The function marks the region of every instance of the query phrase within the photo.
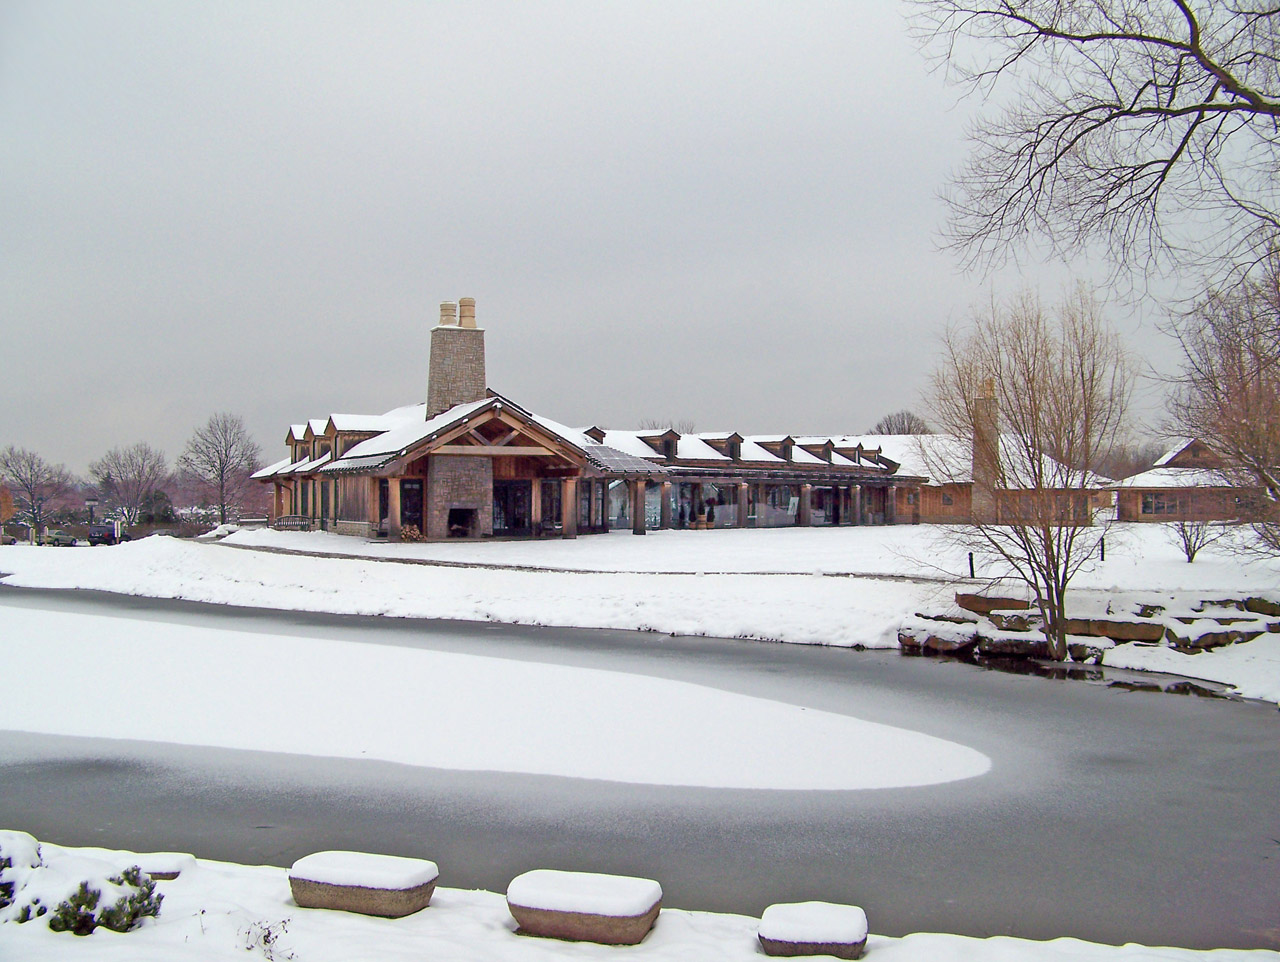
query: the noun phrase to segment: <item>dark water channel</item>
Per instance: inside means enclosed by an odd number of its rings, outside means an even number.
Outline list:
[[[661,880],[670,906],[757,914],[772,901],[818,898],[862,904],[877,933],[931,931],[1207,947],[1280,947],[1280,711],[1260,703],[1185,697],[1070,679],[1012,674],[941,660],[868,652],[643,634],[283,613],[103,595],[0,589],[0,603],[248,631],[354,640],[649,674],[837,712],[952,739],[987,753],[994,768],[980,778],[923,788],[838,792],[748,791],[645,786],[538,776],[459,772],[376,762],[0,732],[0,823],[61,844],[190,851],[204,857],[284,865],[317,848],[347,848],[431,857],[441,865],[443,885],[501,890],[515,873],[539,866],[647,875]],[[424,710],[423,723],[452,738],[448,720]],[[21,669],[0,638],[9,684]],[[45,679],[56,698],[56,671]]]

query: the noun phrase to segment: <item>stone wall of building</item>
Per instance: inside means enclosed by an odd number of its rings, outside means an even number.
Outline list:
[[[367,538],[372,538],[375,533],[373,529],[373,525],[368,522],[364,522],[347,520],[338,520],[335,524],[334,530],[339,534]]]
[[[493,534],[493,485],[492,460],[486,457],[452,456],[429,456],[424,509],[427,537],[432,539],[449,537],[448,522],[450,509],[470,509],[476,512],[473,534],[477,536]]]

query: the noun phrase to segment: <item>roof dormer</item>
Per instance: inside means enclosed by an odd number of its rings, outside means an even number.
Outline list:
[[[829,463],[832,461],[832,457],[835,450],[834,442],[830,439],[826,439],[820,443],[805,443],[800,445],[803,449],[818,458]]]
[[[681,434],[673,429],[668,429],[664,431],[644,432],[638,433],[638,437],[652,448],[655,452],[665,459],[674,460],[677,456],[677,448]]]

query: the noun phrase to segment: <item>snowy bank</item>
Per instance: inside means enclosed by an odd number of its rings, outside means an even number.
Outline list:
[[[638,629],[667,633],[844,646],[895,648],[898,623],[908,610],[949,596],[947,585],[896,580],[859,580],[801,574],[768,575],[526,571],[399,564],[369,560],[275,554],[164,538],[150,538],[118,546],[57,552],[29,547],[0,547],[0,572],[10,574],[2,582],[16,586],[96,589],[120,593],[269,608],[402,617],[418,617],[573,627]],[[680,541],[665,538],[668,554],[681,555]],[[596,540],[627,545],[624,537],[598,536]]]
[[[432,544],[386,544],[323,533],[241,530],[212,545],[155,537],[119,546],[58,552],[24,546],[0,547],[0,582],[18,586],[96,589],[131,594],[278,609],[592,628],[611,628],[836,646],[897,648],[899,626],[917,612],[948,607],[955,589],[977,590],[1002,572],[977,558],[978,582],[967,581],[968,557],[948,526],[909,526],[653,532],[641,538],[626,533],[539,541],[460,541]],[[1105,611],[1137,593],[1273,593],[1280,590],[1280,559],[1259,560],[1224,542],[1210,547],[1188,565],[1163,524],[1117,525],[1107,536],[1106,562],[1095,559],[1073,580],[1068,602],[1073,609]],[[1180,673],[1234,685],[1244,694],[1280,701],[1280,660],[1270,639],[1260,640],[1203,655],[1182,656],[1164,649],[1123,646],[1106,656],[1109,665]]]
[[[86,937],[52,932],[40,921],[0,926],[4,957],[33,962],[236,962],[247,959],[305,960],[309,962],[349,962],[363,959],[398,962],[444,959],[457,962],[542,962],[570,957],[585,960],[637,959],[652,962],[747,962],[761,958],[757,938],[760,921],[751,917],[664,908],[651,934],[638,946],[622,948],[517,936],[503,895],[488,892],[438,888],[429,908],[404,918],[389,920],[331,911],[300,909],[291,899],[286,869],[200,860],[176,880],[159,884],[165,899],[159,917],[124,935],[101,929]],[[885,962],[1259,962],[1277,962],[1280,953],[1261,950],[1189,950],[1128,945],[1116,947],[1068,939],[1039,942],[1003,937],[984,939],[933,934],[893,938],[870,935],[865,957]],[[127,854],[93,849],[65,849],[45,843],[41,851],[48,862],[76,856],[128,861]]]

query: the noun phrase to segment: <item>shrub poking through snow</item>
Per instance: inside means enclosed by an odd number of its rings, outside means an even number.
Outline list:
[[[21,832],[0,832],[0,922],[23,923],[47,916],[49,928],[56,932],[68,931],[78,935],[88,935],[100,926],[119,932],[126,932],[138,926],[145,918],[158,916],[163,896],[155,892],[155,882],[136,865],[120,871],[108,862],[97,859],[72,856],[47,861],[35,839]]]

